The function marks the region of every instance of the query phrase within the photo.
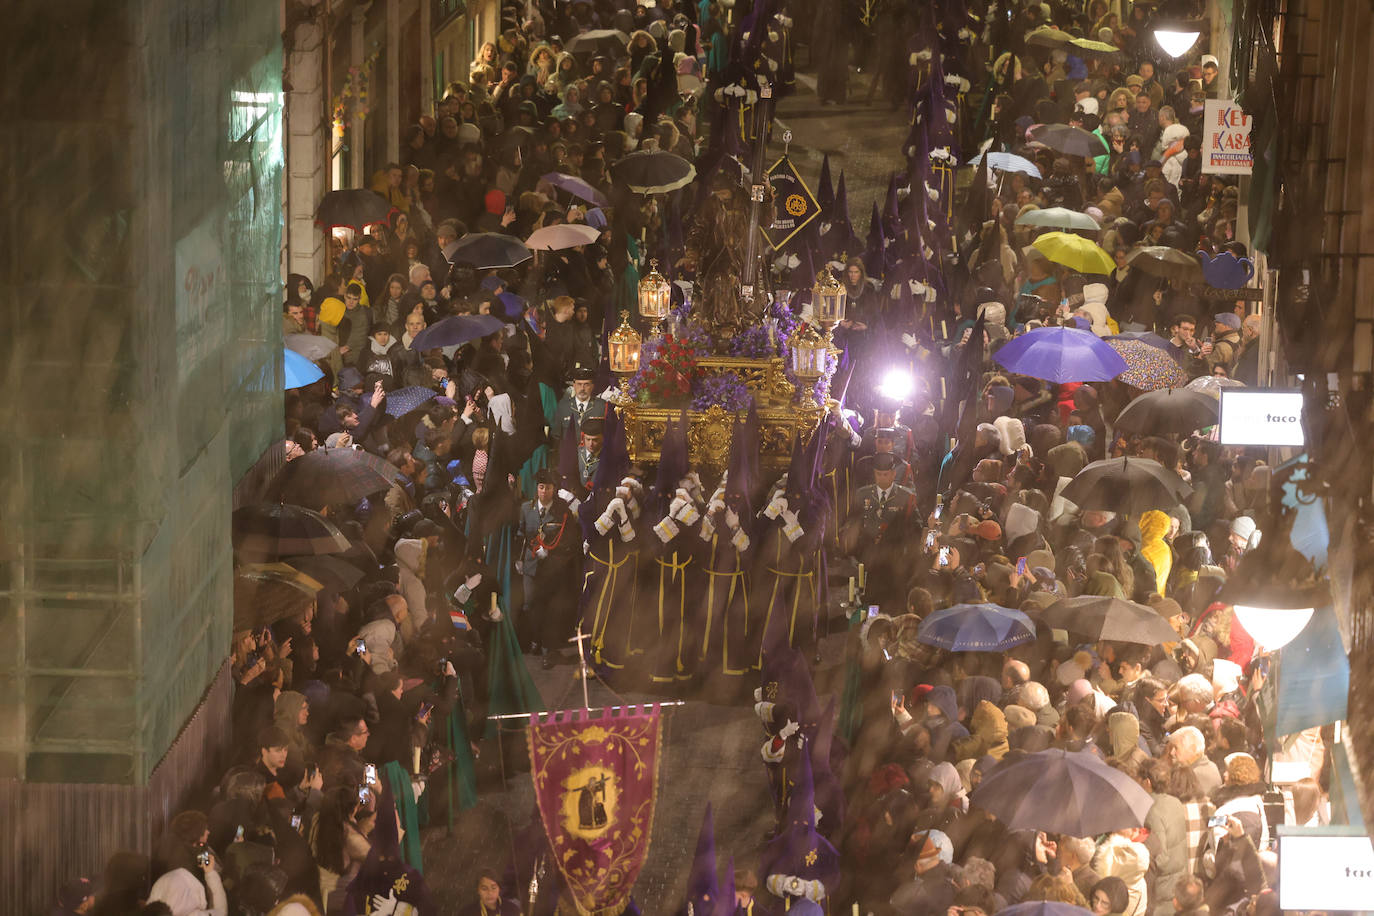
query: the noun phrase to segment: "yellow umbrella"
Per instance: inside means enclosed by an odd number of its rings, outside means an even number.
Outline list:
[[[1052,232],[1042,235],[1034,241],[1033,247],[1045,255],[1049,260],[1063,265],[1079,273],[1104,275],[1112,272],[1116,266],[1112,257],[1102,248],[1090,240],[1074,234],[1062,232]]]

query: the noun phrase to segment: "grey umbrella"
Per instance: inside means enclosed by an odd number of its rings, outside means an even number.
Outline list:
[[[1123,457],[1096,461],[1086,466],[1062,491],[1062,497],[1083,509],[1109,511],[1137,517],[1150,509],[1168,509],[1177,506],[1192,493],[1192,488],[1174,472],[1150,459]]]
[[[1091,752],[1052,749],[1028,755],[1016,761],[999,765],[986,775],[971,797],[971,803],[994,816],[1010,830],[1034,830],[1080,837],[1091,837],[1121,829],[1141,826],[1153,803],[1151,796],[1126,774],[1109,766]]]
[[[325,358],[338,347],[338,344],[322,336],[305,333],[288,334],[284,338],[285,347],[303,356],[312,361],[317,361]]]

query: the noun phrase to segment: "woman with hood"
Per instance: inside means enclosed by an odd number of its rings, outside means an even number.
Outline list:
[[[1127,906],[1121,910],[1111,909],[1108,913],[1119,913],[1123,916],[1143,916],[1147,912],[1148,892],[1145,876],[1149,867],[1150,857],[1148,850],[1142,843],[1136,841],[1137,828],[1114,831],[1098,848],[1092,863],[1094,870],[1105,878],[1115,877],[1124,882],[1128,896]],[[1114,907],[1119,901],[1113,900]]]
[[[954,689],[946,685],[937,685],[926,695],[926,716],[922,723],[930,738],[929,756],[931,760],[941,762],[949,759],[951,742],[968,737],[968,731],[958,720],[957,702]],[[898,707],[897,711],[899,726],[903,725],[905,710]],[[909,714],[905,716],[908,723],[911,719]]]
[[[1139,555],[1149,562],[1154,574],[1153,580],[1141,584],[1151,587],[1154,592],[1161,595],[1165,595],[1173,562],[1172,549],[1165,539],[1171,528],[1171,518],[1160,510],[1149,510],[1141,515],[1138,524],[1141,536]]]
[[[558,120],[575,120],[584,110],[581,100],[581,90],[575,82],[571,82],[560,88],[561,101],[552,111],[551,116]]]

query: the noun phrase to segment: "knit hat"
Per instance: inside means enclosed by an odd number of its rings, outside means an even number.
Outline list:
[[[503,214],[506,204],[506,195],[500,190],[495,188],[488,191],[484,197],[484,208],[487,213],[496,214]]]
[[[996,541],[1002,536],[1002,530],[999,524],[992,520],[985,520],[972,529],[972,533],[978,537],[990,541]]]
[[[1032,726],[1036,724],[1036,715],[1021,705],[1012,704],[1005,707],[1004,712],[1006,718],[1008,729],[1013,730],[1027,726]]]
[[[1256,524],[1252,518],[1242,515],[1233,520],[1230,529],[1231,535],[1245,539],[1247,548],[1253,547],[1256,540],[1257,528]]]
[[[1233,312],[1222,312],[1214,315],[1214,322],[1233,330],[1238,330],[1241,326],[1241,319]]]
[[[345,304],[337,298],[331,297],[322,301],[319,311],[319,320],[331,326],[337,326],[342,319],[346,310]]]

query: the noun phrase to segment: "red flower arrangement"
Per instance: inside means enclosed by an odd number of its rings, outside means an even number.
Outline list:
[[[656,346],[638,387],[642,398],[646,393],[648,399],[666,402],[689,395],[696,370],[698,354],[696,349],[684,343],[670,333],[664,335]]]

